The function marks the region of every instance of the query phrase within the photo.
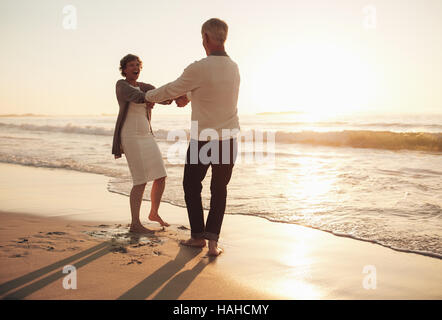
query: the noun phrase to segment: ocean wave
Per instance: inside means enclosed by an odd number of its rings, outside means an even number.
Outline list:
[[[358,128],[367,128],[365,127],[374,128],[391,128],[414,129],[418,128],[420,129],[425,128],[432,132],[435,130],[442,130],[442,124],[426,123],[412,123],[390,122],[376,122],[364,123],[345,121],[320,121],[318,122],[300,121],[298,122],[275,122],[274,125],[283,126],[311,127],[335,127]],[[271,122],[268,124],[272,124]]]
[[[414,150],[421,151],[442,152],[442,132],[433,133],[427,132],[402,132],[382,131],[360,130],[344,130],[327,132],[307,131],[292,132],[288,131],[277,131],[273,132],[277,143],[295,144],[305,144],[338,147],[366,148],[392,150]],[[49,125],[39,125],[26,123],[20,124],[0,123],[0,128],[9,128],[33,131],[38,131],[59,132],[69,134],[84,134],[91,135],[112,136],[114,132],[114,128],[107,128],[96,126],[76,126],[69,123],[63,126]],[[258,130],[241,131],[241,141],[248,141],[251,136],[251,141],[255,141],[258,136],[264,137],[269,137],[269,131],[264,131],[258,134]],[[169,134],[175,132],[162,129],[154,130],[154,134],[157,139],[164,140],[172,143],[176,140],[171,140],[173,133],[169,139]],[[184,130],[188,140],[189,136],[189,130]]]
[[[33,141],[38,140],[40,139],[36,138],[23,137],[9,136],[0,136],[0,139],[4,139],[17,140],[30,141],[35,140]]]
[[[35,131],[56,132],[72,134],[79,134],[100,135],[109,136],[113,135],[113,129],[107,129],[103,127],[91,126],[76,126],[69,123],[63,126],[49,125],[39,125],[26,123],[20,124],[0,123],[0,128],[4,128],[19,129],[27,131]]]
[[[281,218],[274,215],[274,212],[267,212],[263,211],[259,213],[253,212],[244,212],[237,208],[239,210],[231,209],[226,211],[226,214],[251,216],[265,219],[271,222],[289,224],[294,224],[330,233],[336,236],[349,238],[361,241],[373,243],[396,251],[417,254],[439,259],[442,259],[442,255],[437,245],[432,246],[423,242],[418,242],[413,244],[402,241],[400,235],[395,236],[390,234],[389,237],[371,235],[355,234],[350,230],[346,231],[340,230],[339,226],[327,223],[320,225],[313,224],[306,221],[299,221]],[[128,180],[116,179],[111,179],[108,184],[107,189],[110,192],[122,195],[128,197],[130,196],[130,190],[127,186],[126,189],[122,186],[125,182],[128,186]],[[161,200],[162,201],[178,207],[184,208],[186,207],[184,203],[175,199],[167,199],[166,197]],[[149,193],[143,196],[144,200],[150,201]],[[209,207],[203,206],[205,210],[209,210]],[[438,206],[433,206],[432,209],[439,208]]]
[[[48,117],[48,115],[40,114],[28,113],[24,113],[26,114],[0,114],[0,117],[10,118],[13,117],[13,118],[20,117]]]
[[[315,145],[338,147],[371,148],[374,149],[399,150],[410,150],[425,151],[442,152],[442,133],[405,132],[401,133],[386,131],[347,130],[336,132],[316,132],[312,131],[294,132],[282,132],[278,131],[275,136],[276,142],[283,143],[297,143]]]
[[[53,125],[39,125],[27,123],[18,124],[4,123],[0,123],[0,128],[13,129],[18,129],[26,131],[61,132],[59,133],[73,134],[98,135],[101,136],[113,136],[114,132],[114,128],[104,128],[104,127],[85,125],[87,126],[77,126],[70,123],[61,126]],[[160,139],[166,139],[168,135],[169,131],[167,130],[160,129],[154,131],[155,136]],[[188,133],[188,130],[185,132]]]
[[[438,124],[418,123],[405,123],[396,122],[392,123],[363,123],[355,125],[355,126],[360,127],[385,127],[389,128],[393,127],[406,128],[414,129],[412,128],[426,128],[433,129],[442,130],[442,125]]]
[[[104,167],[105,166],[92,165],[81,163],[72,159],[46,159],[29,156],[25,156],[11,155],[0,153],[0,162],[12,164],[16,164],[33,167],[40,168],[44,168],[63,169],[77,171],[87,173],[98,174],[118,178],[125,177],[124,173],[118,170],[113,169]]]

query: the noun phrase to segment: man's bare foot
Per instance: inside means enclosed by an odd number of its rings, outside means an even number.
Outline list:
[[[129,232],[136,233],[144,233],[153,234],[154,232],[154,231],[147,228],[146,228],[140,224],[134,224],[136,225],[131,224],[129,231]]]
[[[193,247],[195,247],[202,248],[206,246],[206,242],[205,239],[197,239],[191,238],[187,240],[181,240],[180,243],[182,245]]]
[[[169,227],[171,225],[166,222],[162,220],[162,219],[158,214],[150,213],[149,218],[149,220],[159,222],[161,226],[165,227]]]
[[[210,240],[209,241],[209,245],[208,256],[210,256],[215,257],[220,255],[223,251],[222,249],[218,247],[217,242],[218,241]]]

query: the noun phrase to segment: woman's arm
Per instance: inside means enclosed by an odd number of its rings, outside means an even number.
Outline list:
[[[136,103],[143,103],[146,101],[145,98],[145,92],[142,91],[133,87],[126,81],[121,79],[121,80],[117,81],[116,85],[116,89],[117,99]]]

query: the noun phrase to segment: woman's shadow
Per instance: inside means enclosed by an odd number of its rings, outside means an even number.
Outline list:
[[[131,300],[146,299],[156,290],[181,270],[190,261],[201,253],[202,249],[190,248],[181,246],[178,253],[174,260],[168,262],[118,298],[124,300]],[[175,276],[153,299],[177,299],[204,268],[208,264],[213,260],[209,259],[206,261],[201,261],[194,267],[190,270],[185,271]]]

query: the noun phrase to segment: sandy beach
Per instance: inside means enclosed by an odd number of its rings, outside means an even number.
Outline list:
[[[442,260],[431,257],[396,251],[376,244],[333,235],[329,233],[297,225],[271,222],[261,218],[237,215],[225,215],[220,241],[224,253],[216,259],[206,257],[207,249],[199,250],[180,246],[178,242],[190,236],[186,209],[161,203],[160,214],[172,226],[164,229],[146,220],[150,202],[142,201],[142,221],[147,227],[156,229],[155,235],[139,236],[128,233],[129,213],[129,198],[107,191],[108,177],[59,169],[37,168],[1,163],[0,168],[0,229],[0,294],[3,299],[442,299]],[[76,266],[77,289],[65,289],[63,268],[68,265]],[[371,287],[375,288],[363,288],[370,274]]]

